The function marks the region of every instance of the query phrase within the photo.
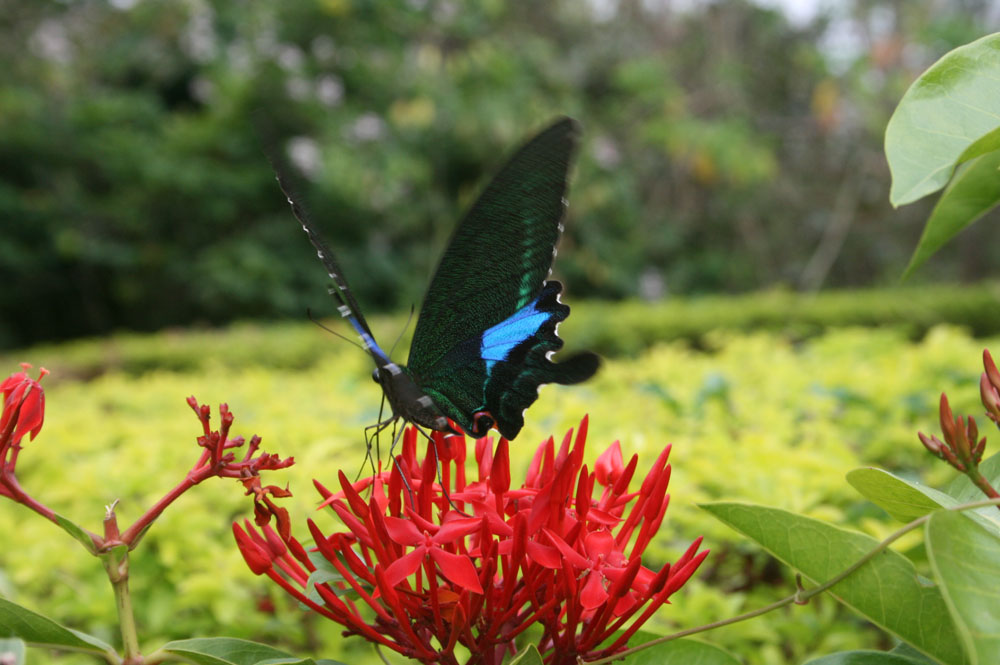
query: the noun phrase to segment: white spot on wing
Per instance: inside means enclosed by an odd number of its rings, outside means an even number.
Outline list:
[[[556,321],[553,330],[553,334],[557,337],[559,337],[558,331],[560,324],[561,326],[562,321]],[[561,296],[562,290],[556,293],[556,302],[561,305]],[[551,350],[546,353],[546,359],[550,360],[555,351]]]

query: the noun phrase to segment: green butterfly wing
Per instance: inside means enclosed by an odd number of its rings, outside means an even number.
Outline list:
[[[544,382],[575,383],[590,377],[597,370],[598,358],[586,352],[556,365],[548,360],[549,353],[563,346],[555,331],[556,324],[568,316],[569,308],[558,302],[559,283],[545,281],[552,264],[566,206],[567,175],[578,140],[579,126],[567,117],[549,126],[521,148],[492,180],[458,226],[430,284],[413,337],[407,370],[441,410],[470,434],[481,435],[494,423],[504,436],[512,440],[523,424],[522,413],[537,397],[537,387]]]

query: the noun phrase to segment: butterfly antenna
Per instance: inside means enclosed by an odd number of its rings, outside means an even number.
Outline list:
[[[394,355],[395,348],[401,340],[405,332],[408,328],[414,316],[415,310],[414,306],[411,304],[410,312],[406,323],[391,347],[389,354],[390,357]]]
[[[324,325],[323,323],[314,317],[310,309],[307,308],[307,316],[310,321],[325,331],[351,344],[364,351],[364,347],[353,340]]]

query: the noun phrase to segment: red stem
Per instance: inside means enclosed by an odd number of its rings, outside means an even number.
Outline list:
[[[130,526],[125,531],[121,537],[121,542],[127,545],[131,551],[135,546],[137,537],[174,501],[191,488],[212,475],[214,470],[212,466],[203,466],[195,469],[188,473],[184,480],[162,497]]]
[[[979,471],[978,467],[975,467],[966,472],[966,474],[975,486],[981,490],[988,498],[993,499],[1000,498],[1000,494],[997,491]],[[996,507],[1000,510],[1000,505]]]
[[[8,473],[5,469],[0,475],[0,483],[10,491],[12,500],[23,505],[49,520],[58,525],[59,523],[55,513],[50,509],[33,498],[22,489],[13,473]],[[94,534],[88,532],[96,544],[100,543],[100,538]]]

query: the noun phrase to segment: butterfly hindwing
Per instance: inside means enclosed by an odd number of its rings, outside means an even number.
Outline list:
[[[590,377],[598,369],[597,355],[584,353],[557,364],[547,358],[563,344],[556,334],[556,325],[569,315],[569,307],[558,302],[561,284],[545,280],[550,270],[566,204],[567,176],[579,132],[575,122],[564,118],[543,131],[517,152],[486,188],[458,226],[429,287],[414,334],[407,371],[444,413],[472,435],[482,435],[493,423],[508,440],[515,437],[523,425],[523,410],[536,400],[538,386],[545,383],[577,383]]]
[[[459,345],[437,365],[438,369],[421,385],[442,411],[469,433],[477,436],[482,435],[494,424],[505,438],[514,439],[523,425],[523,411],[536,400],[539,385],[547,383],[573,384],[585,381],[597,371],[599,358],[593,353],[579,353],[560,363],[551,362],[547,355],[560,349],[563,343],[556,333],[556,326],[569,315],[569,307],[557,301],[562,285],[556,281],[547,281],[539,295],[511,317],[482,333],[475,342]],[[488,416],[485,422],[480,419],[483,415]]]

